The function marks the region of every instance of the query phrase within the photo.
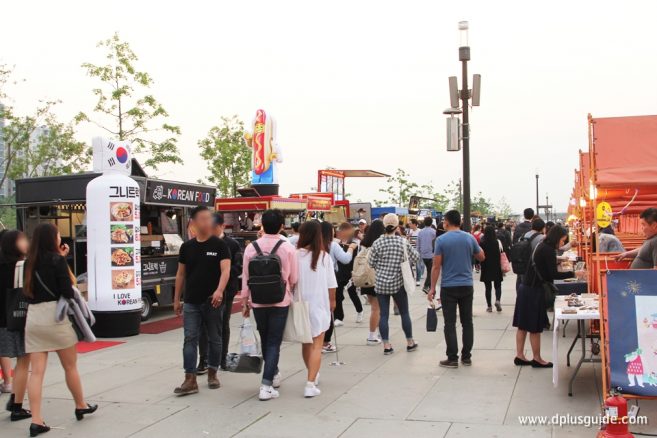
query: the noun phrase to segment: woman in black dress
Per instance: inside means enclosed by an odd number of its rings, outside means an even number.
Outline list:
[[[485,287],[485,293],[487,304],[487,312],[492,312],[492,289],[494,284],[495,290],[495,305],[497,312],[502,312],[501,302],[500,304],[503,275],[501,265],[501,253],[503,249],[502,243],[498,240],[495,229],[492,225],[488,225],[485,229],[480,245],[486,255],[486,259],[481,264],[481,272],[480,281],[484,283]]]
[[[544,292],[542,282],[552,282],[557,279],[562,279],[584,276],[585,272],[557,272],[557,249],[563,245],[568,235],[566,229],[556,224],[549,232],[545,238],[536,248],[533,255],[533,262],[524,278],[517,295],[513,320],[513,326],[517,328],[516,343],[517,351],[514,363],[519,366],[530,365],[535,368],[551,368],[553,364],[544,360],[541,356],[540,345],[541,334],[544,329],[549,326]],[[524,355],[524,349],[527,333],[529,333],[533,358],[530,362]]]

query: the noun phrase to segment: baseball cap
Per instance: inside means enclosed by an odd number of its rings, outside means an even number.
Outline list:
[[[360,219],[358,223],[361,224],[367,224],[367,221],[364,219]]]
[[[397,215],[393,213],[389,213],[384,216],[383,221],[384,226],[388,227],[389,226],[397,227],[399,224],[399,219]]]

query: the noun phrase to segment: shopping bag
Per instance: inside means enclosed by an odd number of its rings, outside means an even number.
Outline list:
[[[25,329],[27,313],[28,303],[27,299],[23,293],[23,275],[24,261],[18,261],[15,267],[13,288],[5,290],[6,326],[7,330],[12,331],[22,331]]]
[[[263,361],[255,332],[249,318],[245,318],[240,331],[239,347],[240,353],[228,353],[226,360],[226,367],[229,372],[242,373],[253,373],[258,374],[262,371]]]
[[[287,319],[283,335],[283,340],[288,342],[309,343],[313,342],[310,323],[310,319],[308,303],[303,300],[301,291],[297,290],[294,294],[293,299],[289,307]]]
[[[500,250],[500,263],[502,271],[505,274],[511,271],[512,269],[510,262],[506,253],[504,252],[502,243],[498,239],[498,242]]]
[[[437,330],[438,321],[437,312],[434,304],[433,303],[427,308],[427,312],[426,327],[427,332],[436,332]]]
[[[411,297],[415,292],[416,287],[415,270],[411,267],[410,260],[408,255],[407,246],[407,242],[404,242],[404,259],[401,264],[401,271],[403,279],[403,285],[406,292]]]

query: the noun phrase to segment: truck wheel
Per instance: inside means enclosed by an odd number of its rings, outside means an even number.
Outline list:
[[[149,294],[147,293],[146,293],[142,295],[142,306],[141,321],[146,321],[150,319],[152,315],[153,311],[153,301]]]

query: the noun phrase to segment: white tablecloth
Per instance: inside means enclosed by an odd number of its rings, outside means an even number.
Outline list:
[[[560,321],[577,320],[578,322],[581,320],[600,320],[600,314],[599,309],[593,310],[582,310],[578,308],[578,314],[564,314],[563,309],[568,307],[566,302],[565,297],[559,296],[556,299],[554,308],[555,312],[555,319],[553,331],[553,351],[552,355],[553,367],[553,383],[554,387],[558,386],[559,357],[558,354],[559,333]],[[584,303],[584,307],[589,307],[593,305],[597,306],[600,302],[594,298],[583,295],[581,299]],[[585,332],[581,335],[585,336]]]

